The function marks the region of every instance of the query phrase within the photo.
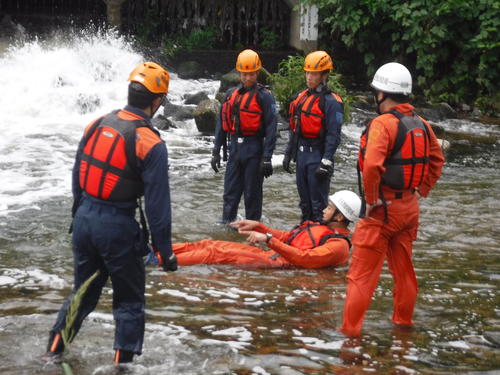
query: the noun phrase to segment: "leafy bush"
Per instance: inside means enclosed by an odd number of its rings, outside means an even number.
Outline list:
[[[305,80],[305,74],[303,69],[304,63],[304,56],[289,56],[288,58],[280,62],[278,72],[270,75],[270,81],[274,95],[280,106],[282,114],[286,117],[288,112],[289,104],[294,96],[301,91],[307,88]],[[345,121],[349,121],[350,115],[350,105],[353,99],[346,94],[346,90],[340,81],[341,76],[331,72],[328,81],[328,85],[333,91],[342,97],[344,104],[344,117]]]
[[[260,45],[262,48],[267,49],[276,49],[282,47],[282,43],[280,38],[278,34],[267,28],[262,28],[260,34],[261,38]]]
[[[406,1],[370,0],[301,0],[302,3],[318,5],[323,25],[332,39],[341,41],[347,48],[362,53],[367,75],[371,77],[376,69],[385,62],[396,61],[403,63],[412,71],[416,86],[423,94],[438,101],[446,100],[451,103],[473,102],[475,98],[482,96],[490,96],[498,92],[500,44],[498,33],[500,26],[500,2],[496,0],[410,0]]]
[[[194,49],[213,49],[217,39],[216,30],[210,27],[203,29],[193,29],[188,35],[182,35],[166,40],[163,46],[164,54],[169,57],[173,57],[178,52],[182,50],[185,51],[190,51]]]

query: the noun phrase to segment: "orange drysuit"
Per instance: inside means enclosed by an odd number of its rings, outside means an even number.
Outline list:
[[[173,244],[173,250],[176,255],[180,265],[208,264],[245,264],[254,266],[273,267],[280,267],[295,266],[307,268],[317,268],[342,265],[348,262],[350,244],[346,239],[339,237],[330,237],[321,245],[307,249],[299,243],[301,235],[291,240],[290,244],[286,243],[293,231],[287,232],[272,229],[260,223],[254,230],[263,233],[270,233],[274,236],[266,243],[270,250],[264,250],[258,247],[228,241],[202,240],[197,242]],[[332,231],[337,235],[348,236],[350,232],[348,229],[336,228]],[[316,237],[315,242],[319,244],[321,239]]]
[[[370,124],[363,165],[361,171],[367,204],[375,204],[380,197],[380,189],[387,203],[387,220],[384,221],[384,206],[376,206],[368,217],[362,219],[357,223],[353,236],[353,253],[347,277],[348,281],[341,332],[349,336],[356,336],[360,334],[364,317],[379,279],[382,267],[387,256],[388,266],[394,281],[393,297],[394,301],[392,320],[396,325],[411,325],[418,287],[412,260],[412,245],[418,231],[419,209],[418,199],[413,189],[403,190],[395,190],[381,183],[381,177],[385,170],[384,163],[392,152],[395,142],[399,119],[391,114],[385,113],[375,118]],[[436,137],[428,123],[424,121],[429,131],[429,162],[428,171],[417,189],[420,195],[425,197],[440,177],[444,159],[441,149]],[[414,107],[409,104],[401,104],[391,108],[405,115],[410,116]]]

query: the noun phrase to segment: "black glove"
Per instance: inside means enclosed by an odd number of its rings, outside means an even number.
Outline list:
[[[329,160],[323,159],[322,159],[320,164],[315,172],[315,176],[319,179],[323,179],[331,177],[333,174],[334,169],[333,166],[333,162]]]
[[[162,264],[160,264],[164,271],[167,272],[173,272],[177,270],[178,268],[178,264],[176,255],[173,252],[172,254],[168,259],[164,260]]]
[[[219,169],[217,169],[221,167],[221,158],[219,153],[218,152],[212,154],[211,165],[212,169],[216,172],[214,173],[218,173]]]
[[[260,170],[263,176],[266,178],[272,175],[273,173],[273,169],[271,161],[271,160],[272,159],[267,157],[262,159],[260,167]]]
[[[285,154],[284,157],[282,165],[284,170],[289,173],[291,174],[292,172],[290,168],[291,156],[290,154]]]

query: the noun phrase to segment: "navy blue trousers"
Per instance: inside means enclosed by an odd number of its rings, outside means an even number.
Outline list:
[[[143,345],[145,322],[145,270],[141,252],[142,246],[140,228],[134,217],[134,209],[125,210],[116,208],[110,205],[98,204],[84,198],[76,213],[73,223],[74,286],[73,291],[63,304],[60,310],[55,324],[52,329],[53,334],[59,332],[65,327],[66,315],[72,296],[83,283],[99,269],[100,274],[92,283],[84,296],[73,327],[78,332],[85,317],[95,309],[104,286],[108,279],[111,279],[113,290],[113,314],[115,322],[115,334],[114,349],[119,349],[141,354]]]
[[[328,196],[331,178],[325,178],[319,179],[314,175],[321,161],[322,155],[320,147],[301,146],[297,152],[296,169],[296,182],[300,200],[299,204],[302,214],[301,220],[321,221],[323,216],[322,212],[328,204]]]
[[[245,213],[246,219],[255,220],[260,220],[262,213],[263,191],[263,176],[260,170],[260,165],[263,154],[263,142],[261,137],[254,137],[244,138],[244,142],[238,143],[237,138],[233,137],[231,141],[229,158],[227,163],[224,181],[223,210],[222,222],[226,223],[233,222],[236,218],[239,204],[242,194],[244,195]]]

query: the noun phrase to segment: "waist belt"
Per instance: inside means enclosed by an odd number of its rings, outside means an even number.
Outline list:
[[[135,216],[136,207],[118,207],[112,203],[104,202],[100,202],[93,198],[84,196],[82,203],[82,205],[85,205],[92,209],[94,209],[102,213],[109,213],[114,215],[116,214],[128,216]]]
[[[411,190],[397,191],[385,191],[383,192],[385,200],[386,199],[401,199],[404,197],[406,197],[415,193],[415,189],[409,189]]]

